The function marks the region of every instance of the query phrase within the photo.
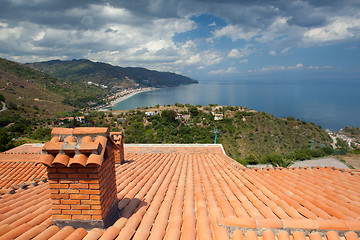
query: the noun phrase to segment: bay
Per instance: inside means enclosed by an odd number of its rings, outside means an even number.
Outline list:
[[[244,106],[257,111],[264,111],[278,117],[286,117],[290,116],[308,122],[313,122],[325,129],[336,131],[347,126],[360,127],[360,80],[269,80],[240,80],[236,81],[204,81],[197,84],[179,86],[179,87],[164,88],[138,94],[117,104],[113,109],[125,110],[134,109],[138,107],[148,107],[158,105],[172,105],[176,103],[188,103],[194,105],[198,104],[203,105],[214,104],[236,106]]]

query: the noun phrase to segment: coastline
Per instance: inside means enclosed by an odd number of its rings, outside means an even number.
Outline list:
[[[106,106],[99,109],[98,111],[109,111],[109,108],[111,108],[115,106],[117,104],[123,101],[136,95],[137,94],[154,90],[159,88],[150,87],[149,88],[145,88],[132,90],[132,91],[122,96],[118,97],[114,100],[113,100]]]

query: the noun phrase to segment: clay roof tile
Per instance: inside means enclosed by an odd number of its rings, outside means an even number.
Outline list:
[[[75,164],[78,164],[83,166],[84,168],[86,165],[87,159],[86,155],[82,154],[78,154],[76,155],[72,158],[71,158],[69,162],[69,166],[71,166]]]
[[[335,231],[328,231],[326,234],[327,240],[340,240],[338,233]]]
[[[78,141],[72,136],[67,136],[64,141],[65,142],[71,143],[76,142]]]
[[[88,143],[93,142],[93,139],[89,136],[84,136],[81,141],[83,143]]]
[[[73,133],[73,129],[71,128],[61,128],[55,127],[57,128],[53,128],[51,132],[51,135],[71,135]]]
[[[290,237],[287,231],[281,231],[278,235],[278,237],[277,235],[278,240],[290,240]]]
[[[109,128],[105,127],[78,127],[73,130],[73,134],[76,135],[104,135],[108,136],[109,134]]]
[[[51,137],[53,138],[49,141],[52,142],[60,142],[60,138],[58,137]]]
[[[53,161],[52,164],[60,164],[64,166],[67,166],[69,162],[70,158],[68,155],[64,154],[60,154],[56,155],[56,156]]]
[[[64,143],[65,142],[48,142],[44,144],[43,149],[44,150],[48,152],[56,152],[60,151]]]
[[[263,240],[275,240],[275,236],[273,232],[274,231],[269,230],[265,230],[262,234]]]
[[[359,240],[359,239],[356,233],[352,231],[350,232],[349,232],[345,234],[346,240]]]
[[[54,157],[52,155],[48,154],[45,154],[41,155],[41,156],[38,161],[38,163],[42,163],[47,166],[51,166],[53,161],[54,161]]]
[[[256,240],[258,239],[256,233],[254,231],[250,230],[246,232],[245,235],[245,240]]]
[[[93,164],[98,166],[102,166],[101,165],[104,159],[102,155],[91,154],[88,158],[86,165],[87,166],[93,165]]]
[[[78,150],[81,152],[95,153],[99,153],[100,148],[101,150],[100,143],[98,142],[82,142],[79,147]]]

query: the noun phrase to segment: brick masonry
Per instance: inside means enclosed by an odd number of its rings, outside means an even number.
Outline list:
[[[124,162],[124,140],[123,133],[121,132],[112,132],[111,135],[113,140],[119,148],[114,149],[115,158],[115,162],[120,164]]]
[[[52,201],[52,211],[54,224],[62,227],[68,225],[76,227],[81,226],[89,229],[94,227],[105,228],[111,225],[118,218],[115,171],[115,154],[111,145],[108,145],[105,154],[105,159],[101,166],[96,165],[84,167],[79,165],[77,166],[65,167],[62,165],[48,167],[48,177],[50,185],[50,193]]]

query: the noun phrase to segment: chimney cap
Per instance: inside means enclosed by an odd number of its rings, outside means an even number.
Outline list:
[[[90,166],[101,166],[105,157],[105,151],[108,144],[118,147],[112,139],[108,128],[98,127],[93,128],[91,127],[87,127],[83,128],[77,128],[73,129],[69,128],[55,128],[51,131],[53,136],[52,141],[45,143],[42,150],[43,154],[37,162],[41,163],[49,167],[56,165],[62,165],[65,167],[71,167],[72,165],[79,164],[85,167]]]

